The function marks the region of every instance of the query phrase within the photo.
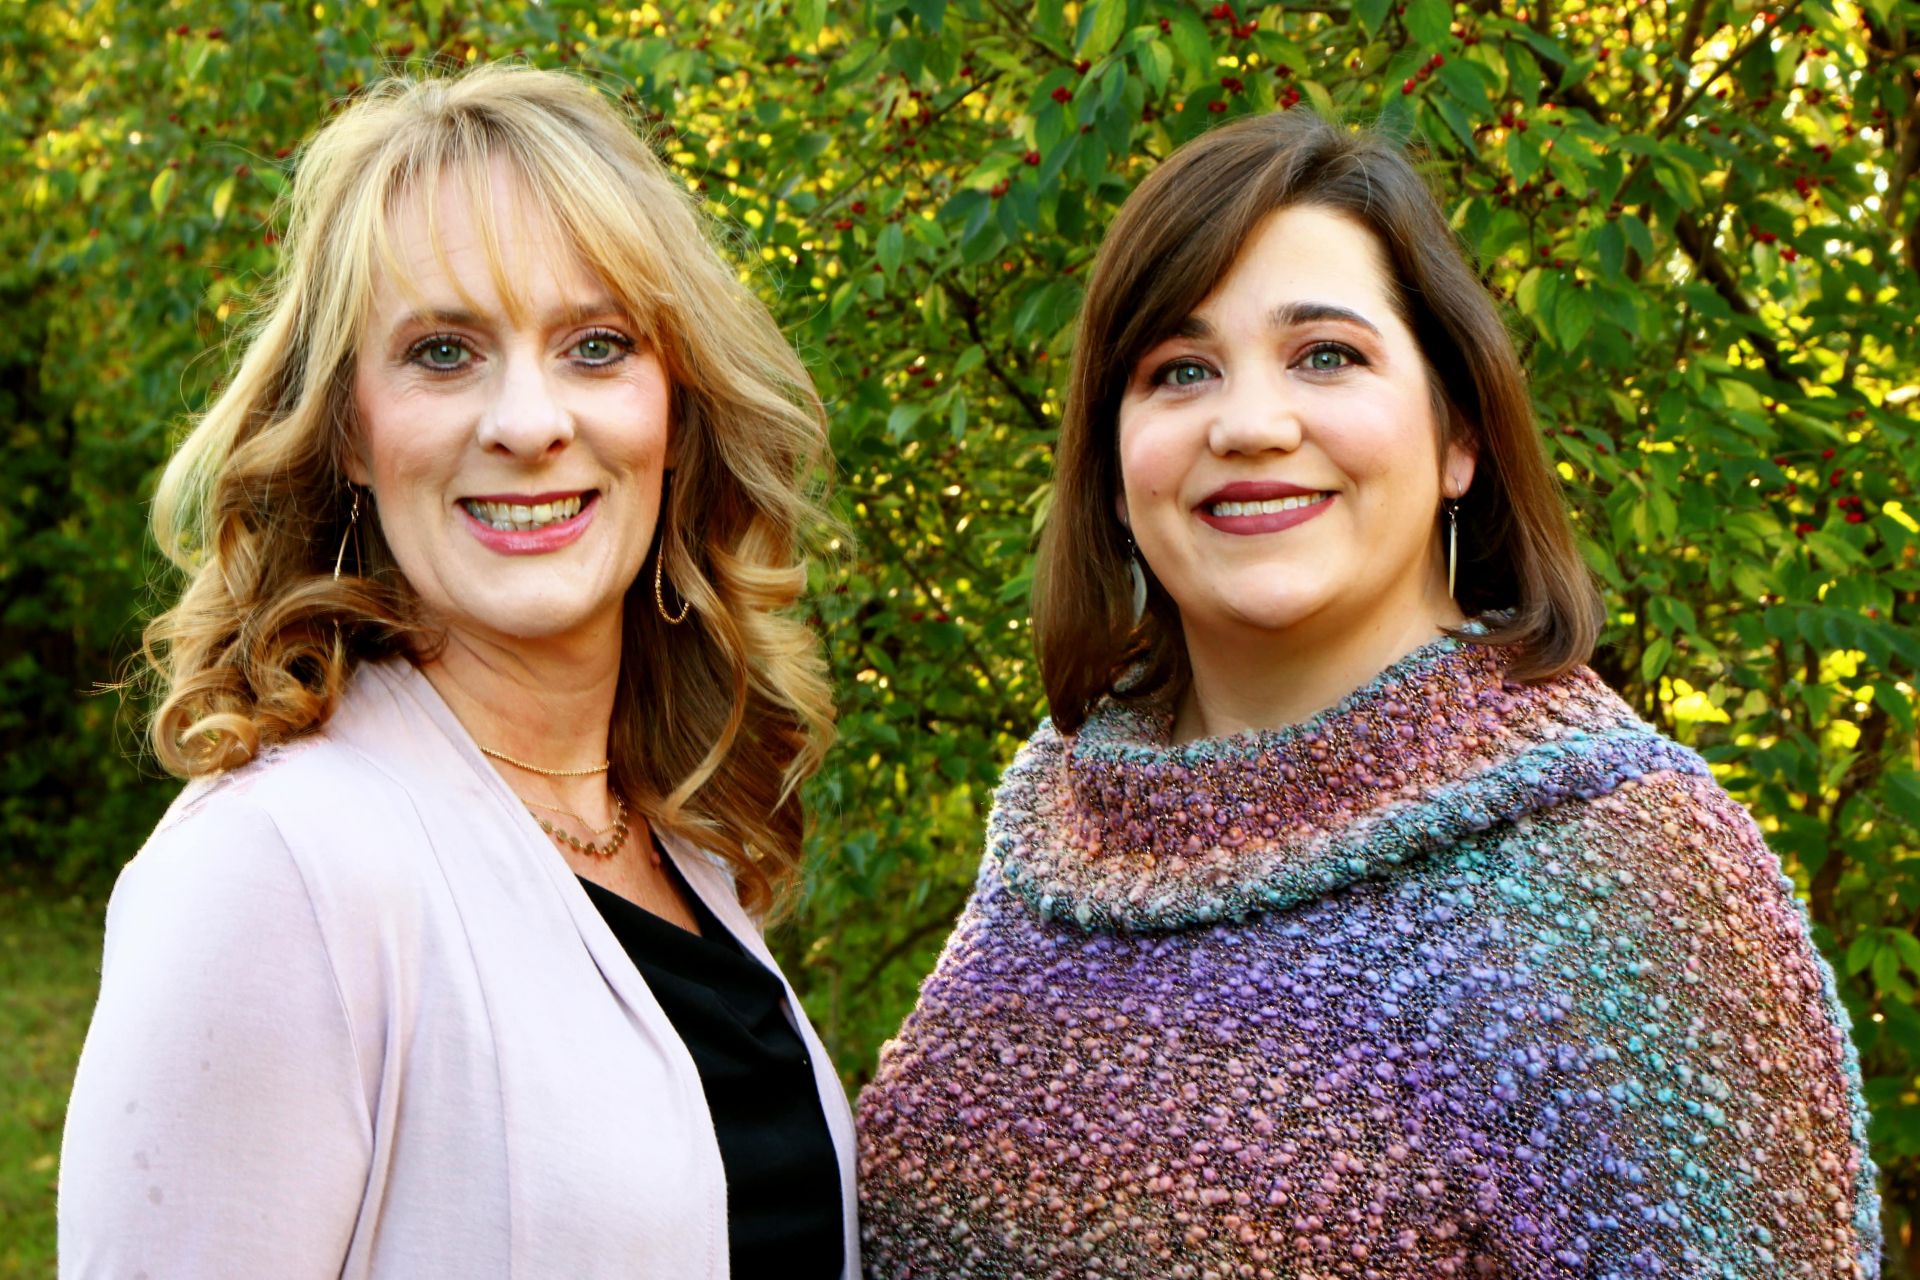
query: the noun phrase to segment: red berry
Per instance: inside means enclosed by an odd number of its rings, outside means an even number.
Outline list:
[[[1221,101],[1216,100],[1208,102],[1208,112],[1216,114],[1223,113],[1227,109],[1225,103]]]
[[[175,29],[176,36],[182,37],[186,37],[190,35],[190,26],[183,24]]]
[[[1847,523],[1852,524],[1859,524],[1865,522],[1866,516],[1862,511],[1852,511],[1847,514],[1845,518]]]
[[[840,231],[846,231],[852,229],[855,224],[849,219],[843,218],[835,221],[834,228]]]
[[[1041,162],[1041,156],[1039,152],[1030,150],[1025,153],[1023,157],[1024,163],[1028,165],[1037,167]]]
[[[1050,96],[1054,102],[1064,104],[1071,101],[1072,95],[1071,91],[1065,87],[1061,86],[1054,89]]]
[[[1829,447],[1822,450],[1821,457],[1824,462],[1830,460],[1836,455],[1836,449]]]
[[[1077,73],[1084,75],[1090,68],[1091,64],[1089,60],[1081,59],[1074,62],[1074,68]]]
[[[1416,85],[1414,80],[1410,78],[1403,82],[1402,91],[1404,95],[1411,95],[1415,90]]]
[[[1163,34],[1170,34],[1171,30],[1171,23],[1169,19],[1163,17],[1159,19],[1159,24],[1160,29]]]

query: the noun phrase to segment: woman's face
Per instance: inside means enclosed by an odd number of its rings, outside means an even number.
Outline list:
[[[1293,206],[1271,214],[1248,239],[1232,269],[1174,336],[1149,350],[1132,371],[1119,408],[1120,508],[1142,556],[1179,608],[1189,645],[1207,634],[1290,633],[1323,638],[1354,637],[1449,605],[1436,519],[1443,499],[1464,493],[1473,474],[1473,455],[1456,445],[1442,459],[1425,363],[1410,331],[1396,313],[1382,253],[1371,232],[1341,214],[1314,206]]]
[[[401,571],[439,621],[453,630],[506,642],[585,637],[617,644],[623,596],[639,572],[655,532],[670,441],[669,379],[611,295],[549,223],[527,208],[513,180],[496,165],[490,186],[504,272],[522,305],[514,317],[501,295],[460,183],[442,182],[435,211],[440,255],[417,194],[399,205],[391,232],[411,289],[383,274],[377,279],[355,366],[353,390],[360,434],[350,479],[371,488],[386,539]]]

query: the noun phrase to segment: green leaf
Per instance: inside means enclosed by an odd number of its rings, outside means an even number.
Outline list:
[[[1900,956],[1892,947],[1877,950],[1870,964],[1870,971],[1875,987],[1884,994],[1890,994],[1905,1002],[1911,1003],[1914,998],[1914,988],[1902,977]]]
[[[889,415],[886,428],[888,436],[897,441],[907,436],[924,413],[924,406],[916,403],[903,402],[895,405]]]
[[[1890,929],[1888,936],[1904,967],[1915,975],[1920,977],[1920,939],[1905,930]]]
[[[1414,42],[1423,52],[1441,50],[1449,39],[1452,19],[1452,6],[1449,0],[1410,0],[1405,9],[1404,20],[1408,33]]]
[[[968,422],[968,399],[963,395],[956,394],[952,401],[949,420],[949,434],[952,440],[958,441],[964,437]]]
[[[1505,152],[1509,169],[1516,184],[1525,183],[1540,171],[1541,155],[1538,145],[1529,134],[1516,129],[1508,131],[1505,144]]]
[[[976,343],[965,348],[954,362],[950,371],[950,376],[956,378],[962,377],[980,367],[984,364],[985,353],[982,347]]]
[[[256,170],[257,175],[264,186],[274,195],[278,196],[284,193],[289,184],[289,180],[285,173],[277,168],[269,166]]]
[[[1559,345],[1563,351],[1575,352],[1591,330],[1594,317],[1594,305],[1591,292],[1588,288],[1574,287],[1569,281],[1569,287],[1561,288],[1555,310],[1554,325]]]
[[[164,213],[167,204],[177,179],[177,171],[170,168],[162,168],[149,185],[149,196],[155,214]]]
[[[1487,111],[1492,100],[1490,94],[1494,87],[1490,73],[1478,63],[1462,58],[1452,58],[1440,67],[1438,77],[1448,94],[1460,103],[1471,114],[1480,114]]]
[[[1537,317],[1539,313],[1539,297],[1542,281],[1546,273],[1541,268],[1535,267],[1529,269],[1521,278],[1515,289],[1514,297],[1515,305],[1522,314],[1531,317]]]
[[[211,212],[216,223],[223,222],[233,199],[237,182],[235,176],[229,175],[217,186],[211,201]]]
[[[1127,0],[1094,0],[1082,14],[1077,52],[1082,58],[1093,59],[1101,57],[1113,47],[1125,29],[1127,16]]]
[[[1877,935],[1872,931],[1862,931],[1855,938],[1846,951],[1842,966],[1846,975],[1851,976],[1859,974],[1868,967],[1879,947]]]
[[[1654,248],[1651,234],[1645,223],[1638,216],[1631,214],[1622,214],[1616,221],[1624,232],[1629,244],[1644,264],[1650,264],[1654,257]]]
[[[1642,652],[1640,670],[1643,682],[1650,684],[1655,681],[1665,669],[1672,655],[1672,644],[1665,636],[1658,636]]]
[[[1371,34],[1377,34],[1383,26],[1387,15],[1393,6],[1394,0],[1356,0],[1354,11],[1363,30]]]
[[[1198,81],[1211,80],[1217,60],[1210,34],[1198,13],[1184,5],[1173,8],[1171,23],[1171,40],[1177,65],[1184,69],[1181,84],[1192,84]]]
[[[1871,700],[1874,705],[1883,709],[1891,720],[1906,734],[1910,736],[1916,732],[1916,721],[1911,699],[1899,689],[1895,682],[1884,680],[1871,686]]]
[[[1601,224],[1596,235],[1596,249],[1601,271],[1606,277],[1618,277],[1624,269],[1626,246],[1626,238],[1616,221],[1608,220]]]
[[[1454,136],[1458,138],[1469,155],[1476,152],[1478,144],[1473,134],[1472,125],[1466,114],[1452,98],[1444,95],[1433,95],[1427,100],[1430,107],[1438,112]]]
[[[1142,78],[1156,96],[1167,89],[1174,60],[1174,53],[1163,40],[1153,39],[1142,44],[1135,56]]]
[[[1906,821],[1913,824],[1920,824],[1920,776],[1912,772],[1898,771],[1886,775],[1886,794],[1896,811],[1902,814]]]
[[[905,239],[899,223],[889,223],[879,236],[876,248],[876,256],[886,275],[890,278],[897,274],[903,259],[905,250]]]

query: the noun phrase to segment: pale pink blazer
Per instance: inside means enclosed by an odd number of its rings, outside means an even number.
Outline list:
[[[425,678],[402,661],[362,669],[326,729],[210,783],[190,784],[119,880],[109,905],[102,985],[67,1115],[59,1188],[60,1275],[120,1280],[230,1277],[727,1278],[725,1175],[695,1066],[642,979],[562,859]],[[788,1012],[806,1043],[839,1159],[848,1277],[858,1276],[851,1113],[827,1055],[789,988]],[[777,972],[756,925],[737,904],[728,871],[699,850],[669,840],[667,848],[690,885],[746,947]]]

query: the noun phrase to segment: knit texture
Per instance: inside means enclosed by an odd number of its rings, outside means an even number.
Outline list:
[[[976,892],[860,1105],[862,1228],[870,1277],[1877,1277],[1878,1204],[1848,1023],[1791,888],[1753,823],[1693,753],[1650,730],[1589,670],[1531,687],[1507,681],[1499,651],[1446,638],[1416,652],[1326,714],[1284,730],[1170,746],[1167,717],[1107,703],[1071,738],[1043,723],[999,788]]]

